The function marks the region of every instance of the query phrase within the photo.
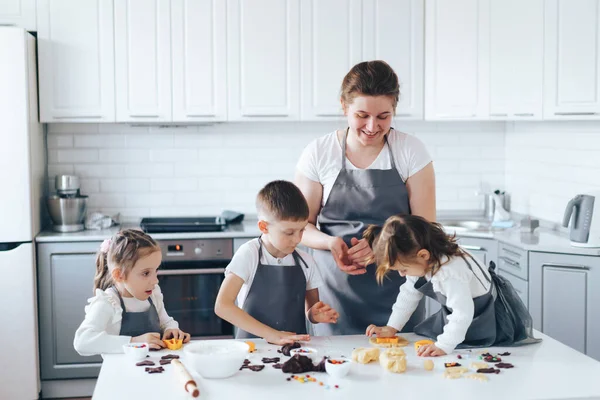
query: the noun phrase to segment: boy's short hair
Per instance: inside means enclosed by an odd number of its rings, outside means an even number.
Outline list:
[[[309,210],[308,204],[304,196],[298,187],[291,182],[283,180],[277,180],[269,183],[260,190],[256,199],[256,207],[260,218],[266,216],[274,217],[276,220],[299,221],[308,220]]]

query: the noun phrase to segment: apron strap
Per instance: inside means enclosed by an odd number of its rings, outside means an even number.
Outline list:
[[[464,260],[468,267],[483,287],[485,288],[485,286],[483,283],[473,270],[471,265],[464,255],[461,255],[461,258]],[[482,272],[487,281],[491,284],[492,283],[490,277],[489,279],[480,265],[471,255],[467,253],[468,257],[472,259]]]
[[[343,136],[342,145],[342,169],[346,169],[346,146],[347,138],[349,130],[349,126]],[[384,142],[385,140],[384,146],[387,145],[387,147],[389,155],[391,167],[390,169],[397,169],[396,166],[395,159],[387,138],[387,135],[384,136]],[[405,181],[405,179],[401,176],[401,180]],[[390,132],[392,129],[394,128],[390,128]]]
[[[342,145],[342,170],[345,170],[346,168],[346,146],[347,138],[349,131],[349,126],[343,136]]]
[[[126,311],[125,305],[121,295],[118,289],[114,285],[110,287],[117,293],[120,303],[120,304],[122,308],[122,312],[125,313]]]
[[[309,267],[305,260],[304,260],[296,250],[295,249],[293,253],[293,257],[296,263],[296,265],[301,266],[301,264],[305,264],[304,265],[307,270]]]

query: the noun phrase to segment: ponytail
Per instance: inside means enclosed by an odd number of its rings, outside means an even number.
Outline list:
[[[101,251],[99,251],[96,258],[96,274],[94,278],[94,293],[96,289],[106,290],[113,284],[111,275],[109,271],[108,264],[108,253]]]

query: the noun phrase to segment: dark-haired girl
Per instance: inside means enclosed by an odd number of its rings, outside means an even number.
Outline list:
[[[485,269],[482,263],[455,242],[455,238],[447,235],[439,224],[433,223],[415,215],[398,215],[389,218],[382,227],[372,225],[365,231],[364,236],[374,250],[374,256],[377,263],[377,278],[380,283],[389,271],[398,271],[400,275],[408,277],[406,284],[402,285],[396,301],[392,307],[392,313],[386,326],[369,325],[365,334],[384,337],[392,336],[402,329],[418,305],[423,296],[431,297],[441,303],[442,309],[415,327],[414,333],[434,339],[436,343],[418,348],[418,356],[440,356],[449,354],[457,347],[511,346],[538,342],[533,338],[531,316],[509,282],[495,274],[493,266]]]

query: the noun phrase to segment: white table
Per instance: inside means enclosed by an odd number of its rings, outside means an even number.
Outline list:
[[[512,352],[511,356],[502,357],[503,361],[514,364],[515,368],[502,370],[500,374],[488,374],[489,381],[483,382],[464,378],[452,380],[443,378],[444,362],[457,361],[468,368],[472,361],[478,361],[479,350],[467,351],[459,350],[448,356],[433,358],[436,368],[430,372],[423,370],[423,358],[416,357],[413,342],[422,338],[413,334],[402,335],[411,341],[410,345],[404,348],[408,360],[406,373],[400,374],[385,372],[377,362],[366,365],[353,364],[353,370],[345,378],[335,381],[325,373],[308,373],[332,388],[328,389],[315,383],[303,383],[285,380],[289,375],[268,365],[259,373],[245,369],[230,378],[219,380],[202,378],[188,366],[189,370],[196,379],[201,393],[199,399],[250,400],[284,399],[288,400],[325,399],[363,400],[412,399],[418,400],[435,399],[451,400],[456,399],[600,399],[600,363],[536,331],[536,336],[544,338],[542,343],[523,347],[505,348],[488,348],[493,355],[507,351]],[[164,366],[165,370],[162,374],[149,374],[122,355],[104,355],[104,360],[93,396],[93,400],[138,399],[150,400],[155,399],[192,399],[182,388],[174,375],[171,364]],[[354,347],[368,347],[368,339],[363,336],[339,336],[335,337],[313,337],[309,345],[330,356],[349,355]],[[270,345],[261,340],[256,340],[257,351],[249,356],[252,364],[259,364],[262,357],[281,357],[283,362],[288,358],[277,353],[278,346]],[[151,353],[151,359],[157,363],[160,356],[171,353],[180,355],[182,363],[187,364],[182,351],[163,350]],[[457,360],[456,354],[471,355],[468,359]],[[334,389],[333,384],[338,384],[340,388]]]

